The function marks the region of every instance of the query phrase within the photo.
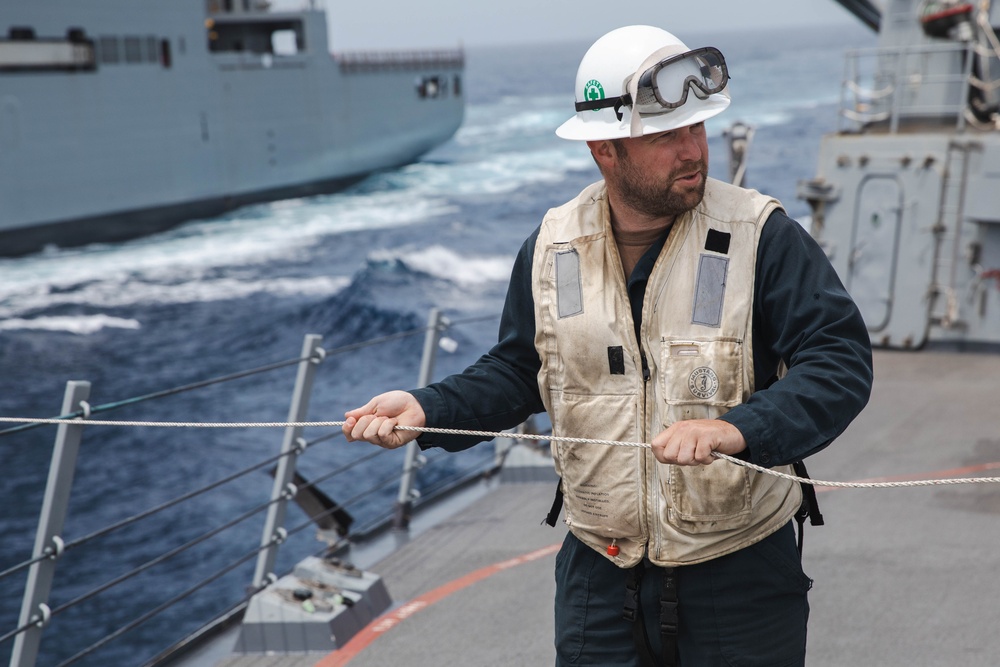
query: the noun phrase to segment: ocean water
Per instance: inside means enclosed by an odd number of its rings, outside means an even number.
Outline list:
[[[0,262],[0,415],[42,417],[58,413],[66,380],[91,381],[91,404],[98,405],[298,356],[305,333],[321,334],[328,349],[422,327],[432,306],[460,323],[448,333],[458,348],[438,354],[437,376],[462,369],[492,344],[509,271],[518,248],[548,208],[568,200],[599,176],[584,146],[557,139],[552,132],[571,112],[574,71],[587,43],[469,48],[465,83],[467,118],[455,138],[410,167],[379,173],[338,194],[258,205],[129,243],[60,250]],[[875,39],[864,27],[847,25],[787,31],[684,35],[687,42],[721,47],[731,67],[733,105],[709,124],[712,176],[727,178],[727,155],[721,132],[737,119],[756,127],[746,184],[780,198],[792,216],[807,224],[808,208],[794,197],[797,181],[813,177],[820,136],[835,127],[844,49],[871,45]],[[280,431],[172,431],[91,427],[84,436],[64,538],[71,540],[278,452]],[[58,565],[52,606],[58,606],[162,552],[187,541],[265,498],[271,487],[267,472],[258,472],[193,506],[171,512],[140,530],[128,529],[70,552]],[[40,665],[57,665],[90,643],[180,593],[192,572],[207,575],[248,551],[261,534],[262,518],[247,520],[207,548],[58,614],[44,633]],[[320,367],[308,418],[333,421],[377,392],[413,386],[417,379],[422,336],[413,336],[365,350],[332,356]],[[6,480],[0,486],[0,571],[30,557],[54,431],[41,429],[0,439]],[[198,421],[280,421],[286,417],[295,369],[109,413],[108,418]],[[241,595],[251,576],[245,567],[74,664],[113,667],[139,664]],[[378,457],[321,486],[333,498],[347,499],[400,470],[401,452]],[[310,449],[301,462],[304,475],[352,460],[369,450],[336,438]],[[418,481],[424,488],[493,456],[488,446],[437,460]],[[16,626],[24,575],[0,579],[0,636]],[[359,525],[391,511],[396,489],[389,486],[361,502],[355,513]],[[282,548],[279,571],[320,546],[308,530]],[[291,509],[288,523],[302,522],[301,512]],[[0,646],[0,661],[7,661],[9,642]]]

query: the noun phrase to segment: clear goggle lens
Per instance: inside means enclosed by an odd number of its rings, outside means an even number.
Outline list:
[[[664,59],[641,74],[638,83],[636,98],[633,109],[641,114],[653,114],[676,109],[686,103],[689,92],[693,92],[699,99],[704,99],[723,90],[728,83],[729,77],[727,66],[723,55],[716,47],[704,47]]]

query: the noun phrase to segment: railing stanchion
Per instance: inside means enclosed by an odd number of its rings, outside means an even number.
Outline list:
[[[295,496],[293,481],[297,457],[304,442],[301,437],[302,427],[286,427],[281,450],[282,456],[277,464],[271,498],[272,502],[269,506],[253,581],[253,586],[258,589],[264,587],[274,579],[274,569],[279,544],[284,540],[284,525],[287,502]],[[323,351],[320,347],[322,337],[315,334],[308,334],[304,341],[295,385],[288,417],[289,422],[305,421],[317,365],[323,359]]]
[[[60,535],[63,531],[81,438],[85,421],[68,421],[58,426],[33,552],[33,558],[48,557],[32,564],[28,573],[18,627],[30,626],[15,637],[11,655],[10,667],[35,667],[43,629],[49,619],[50,609],[47,603],[53,582],[57,558],[61,554],[63,541]],[[81,403],[89,397],[91,383],[84,381],[69,381],[66,386],[61,414],[70,414],[80,409]]]
[[[891,104],[890,129],[890,134],[894,135],[898,133],[901,109],[903,104],[905,73],[910,51],[908,48],[900,48],[898,54],[898,58],[893,76]]]
[[[413,501],[417,494],[413,486],[414,471],[419,459],[419,444],[414,440],[407,444],[403,470],[393,523],[395,529],[407,529],[411,518]],[[442,315],[440,309],[432,308],[429,315],[417,387],[424,387],[430,383],[443,328],[447,325],[447,320]]]
[[[965,60],[963,68],[963,81],[961,99],[958,109],[957,130],[960,133],[964,132],[966,123],[966,117],[965,110],[971,108],[971,99],[970,95],[972,86],[973,68],[973,64],[977,58],[974,42],[966,45]]]

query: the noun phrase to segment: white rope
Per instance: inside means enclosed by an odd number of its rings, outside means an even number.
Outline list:
[[[342,427],[345,421],[265,422],[177,422],[64,419],[45,419],[0,417],[0,423],[27,423],[87,426],[114,426],[176,428],[271,428]],[[796,482],[826,487],[862,489],[881,488],[900,488],[924,486],[967,484],[1000,483],[1000,477],[953,478],[886,482],[839,482],[804,478],[759,466],[718,452],[713,452],[713,456],[764,474]],[[395,430],[453,435],[464,435],[490,439],[499,437],[521,440],[550,441],[583,444],[598,444],[612,446],[623,446],[651,449],[648,443],[507,432],[495,432],[427,427],[416,427],[397,425]]]

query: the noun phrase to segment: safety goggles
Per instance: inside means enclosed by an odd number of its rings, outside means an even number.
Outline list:
[[[666,113],[682,106],[686,103],[691,92],[701,100],[724,90],[729,80],[728,69],[723,55],[716,47],[704,47],[679,54],[668,56],[643,70],[635,82],[635,74],[627,78],[622,85],[626,92],[618,97],[576,103],[576,112],[614,107],[620,121],[622,115],[620,110],[622,106],[630,106],[639,115],[652,115]]]

